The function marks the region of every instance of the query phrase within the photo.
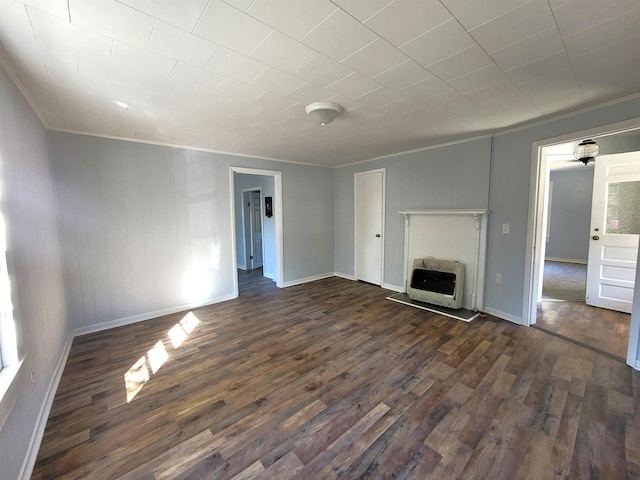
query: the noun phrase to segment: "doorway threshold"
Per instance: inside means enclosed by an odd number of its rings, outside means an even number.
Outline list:
[[[453,309],[441,306],[418,301],[411,299],[407,293],[397,293],[386,298],[393,301],[417,308],[433,312],[452,318],[466,322],[470,322],[478,316],[479,316],[481,312],[468,310],[463,308],[457,309]]]

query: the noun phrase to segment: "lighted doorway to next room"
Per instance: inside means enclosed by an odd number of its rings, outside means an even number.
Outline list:
[[[274,177],[267,176],[235,173],[234,178],[235,204],[236,249],[238,272],[238,291],[241,295],[253,289],[267,287],[275,287],[274,280],[276,263],[275,258],[275,233],[273,211],[266,209],[266,204],[273,202],[274,188]]]
[[[548,187],[548,213],[546,227],[546,244],[541,298],[538,307],[536,327],[604,352],[624,361],[627,351],[629,339],[630,315],[621,311],[596,307],[586,304],[589,254],[592,232],[592,209],[594,185],[594,162],[584,165],[578,162],[553,161],[554,155],[547,154],[550,167]],[[619,148],[613,138],[599,140],[608,151]],[[553,151],[562,151],[563,146],[558,144]],[[573,150],[574,144],[567,144],[568,150]]]

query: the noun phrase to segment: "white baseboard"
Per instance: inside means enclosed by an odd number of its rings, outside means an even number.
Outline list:
[[[580,264],[584,264],[586,265],[588,263],[587,260],[577,259],[569,259],[553,257],[546,257],[545,260],[552,261],[568,263]]]
[[[247,270],[246,265],[242,264],[238,264],[237,267],[238,269],[246,271]]]
[[[382,286],[382,288],[389,290],[394,291],[398,293],[402,293],[404,292],[404,288],[399,286],[394,285],[385,283],[383,283]]]
[[[26,480],[30,479],[34,468],[44,432],[59,383],[66,364],[74,336],[70,334],[64,347],[62,353],[54,371],[46,393],[44,401],[42,404],[34,430],[32,434],[26,457],[25,458],[18,478]]]
[[[273,273],[265,272],[263,270],[263,276],[266,278],[270,278],[268,279],[274,280],[275,276]]]
[[[285,281],[282,285],[284,288],[302,284],[311,282],[335,276],[335,273],[331,272],[332,273],[328,273],[314,276],[295,280],[286,282]]]
[[[75,329],[71,332],[73,336],[79,336],[106,330],[143,321],[148,320],[162,316],[180,312],[233,299],[237,297],[237,293],[232,293],[227,295],[218,297],[210,298],[202,301],[150,312],[113,320]]]
[[[517,316],[512,315],[489,307],[485,307],[484,312],[500,318],[514,323],[519,325],[523,325],[522,318]]]
[[[337,277],[353,281],[357,280],[356,279],[354,275],[345,274],[337,272],[336,272],[333,274]]]

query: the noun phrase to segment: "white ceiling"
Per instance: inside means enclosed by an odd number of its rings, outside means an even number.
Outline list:
[[[48,128],[192,147],[320,165],[339,165],[493,132],[639,93],[640,83],[640,0],[106,0],[0,0],[0,60]],[[326,99],[342,104],[345,110],[333,124],[321,127],[305,116],[304,105]]]

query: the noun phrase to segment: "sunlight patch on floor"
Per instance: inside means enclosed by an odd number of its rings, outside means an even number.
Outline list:
[[[124,380],[127,403],[131,402],[150,379],[152,375],[156,374],[169,358],[169,355],[162,340],[158,340],[148,352],[134,363],[124,375]],[[191,334],[200,322],[193,312],[189,312],[175,325],[167,332],[172,345],[174,349],[179,348],[187,337]]]

